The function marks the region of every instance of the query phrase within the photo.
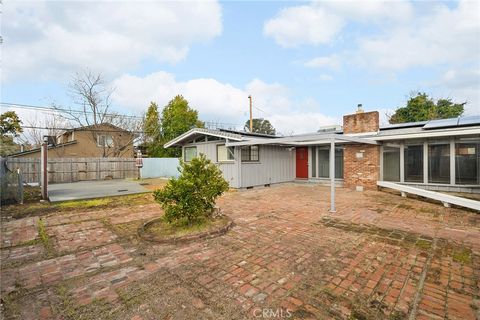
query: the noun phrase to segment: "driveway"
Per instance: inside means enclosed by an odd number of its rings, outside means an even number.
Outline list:
[[[83,181],[71,183],[63,183],[51,184],[48,186],[49,198],[51,202],[74,200],[90,199],[113,196],[142,193],[149,191],[137,182],[133,180],[113,179],[115,180],[87,181]]]
[[[223,212],[234,219],[235,227],[223,236],[187,244],[171,245],[142,242],[134,235],[141,222],[161,214],[161,208],[156,204],[110,210],[46,216],[43,221],[53,247],[45,246],[39,239],[38,217],[10,221],[2,224],[2,301],[6,317],[29,319],[52,319],[62,317],[68,319],[263,319],[271,318],[349,319],[475,319],[479,317],[480,241],[479,214],[381,192],[356,192],[339,188],[337,194],[337,214],[328,213],[329,188],[302,184],[285,184],[268,188],[226,193],[218,202]]]

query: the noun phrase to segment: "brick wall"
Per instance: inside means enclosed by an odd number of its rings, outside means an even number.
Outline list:
[[[344,154],[344,187],[351,188],[355,188],[360,187],[367,190],[373,190],[377,189],[376,183],[379,179],[380,161],[379,159],[380,155],[379,146],[362,144],[356,144],[354,145],[345,145]]]
[[[376,145],[362,144],[346,144],[344,151],[344,187],[362,190],[369,190],[377,189],[376,183],[379,179],[380,165],[380,147]],[[343,116],[343,129],[345,134],[368,132],[377,132],[379,128],[379,113],[375,111],[373,112],[364,112]]]
[[[348,134],[352,133],[373,132],[377,132],[379,128],[379,114],[376,110],[372,112],[364,112],[348,115],[343,116],[343,129],[344,133]]]

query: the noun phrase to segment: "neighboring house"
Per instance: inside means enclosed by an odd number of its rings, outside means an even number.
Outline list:
[[[334,155],[336,184],[359,190],[377,188],[377,181],[393,181],[433,190],[459,191],[480,193],[480,116],[474,116],[414,123],[408,123],[379,127],[379,112],[360,112],[343,116],[343,130],[333,127],[321,130],[316,133],[286,137],[256,136],[248,133],[223,130],[193,129],[166,143],[164,147],[181,147],[184,160],[189,161],[194,157],[202,153],[218,165],[222,171],[225,178],[233,188],[246,188],[290,181],[301,180],[329,183],[330,146],[334,141],[335,151]]]
[[[56,137],[56,144],[48,146],[48,158],[79,158],[102,157],[112,157],[133,158],[134,154],[133,142],[135,135],[128,131],[107,123],[103,124],[81,127],[64,131]],[[39,148],[8,155],[8,157],[39,158],[41,153]]]

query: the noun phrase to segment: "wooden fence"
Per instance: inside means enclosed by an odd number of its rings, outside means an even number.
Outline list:
[[[135,165],[135,158],[50,158],[48,162],[47,170],[49,183],[75,182],[77,181],[96,180],[113,179],[136,178],[138,175],[138,169]],[[19,168],[22,174],[24,182],[31,183],[39,183],[41,174],[40,167],[40,158],[7,158],[7,165],[10,170]]]

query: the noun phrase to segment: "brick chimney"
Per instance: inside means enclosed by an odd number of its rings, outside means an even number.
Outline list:
[[[359,103],[357,113],[343,116],[343,128],[344,134],[360,133],[367,132],[377,132],[379,129],[379,113],[376,111],[368,112],[364,112],[361,105]]]
[[[359,143],[353,144],[344,144],[344,187],[351,188],[361,191],[365,189],[373,190],[377,189],[376,183],[379,178],[380,148],[376,145],[363,144]],[[357,113],[343,116],[343,134],[350,134],[374,132],[378,132],[379,128],[379,114],[377,111],[369,112],[364,112],[360,104],[357,111]]]

